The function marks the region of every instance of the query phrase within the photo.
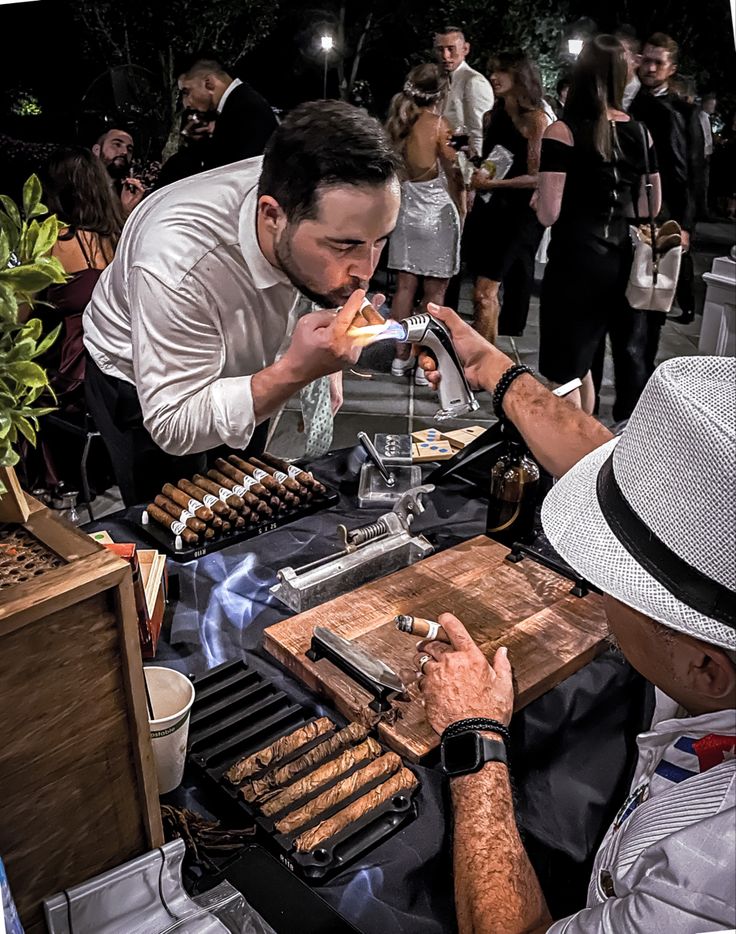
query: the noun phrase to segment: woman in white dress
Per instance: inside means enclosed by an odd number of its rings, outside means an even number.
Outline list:
[[[449,279],[458,272],[461,220],[465,212],[465,190],[457,164],[457,154],[450,144],[451,129],[441,114],[448,86],[446,79],[436,64],[423,64],[412,69],[401,92],[392,99],[386,128],[397,151],[402,155],[405,167],[400,214],[389,244],[388,267],[397,271],[397,285],[391,309],[391,318],[400,321],[413,314],[419,284],[422,279],[422,304],[430,302],[442,304]],[[401,376],[414,370],[417,362],[411,355],[410,345],[398,343],[391,374]],[[427,385],[423,372],[417,367],[414,380],[421,385]]]

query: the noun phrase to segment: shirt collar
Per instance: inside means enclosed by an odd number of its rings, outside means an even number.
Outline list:
[[[226,89],[219,101],[216,109],[220,113],[222,112],[227,99],[233,90],[242,84],[241,80],[235,77]]]
[[[242,253],[253,278],[254,285],[259,289],[266,289],[278,285],[284,285],[294,288],[286,275],[279,269],[273,266],[265,257],[258,242],[256,230],[256,213],[258,198],[258,189],[257,185],[250,190],[244,200],[240,211],[239,222],[239,242]]]
[[[454,80],[455,75],[465,70],[469,70],[470,66],[468,65],[466,60],[463,60],[457,67],[454,71],[450,73],[451,80]]]

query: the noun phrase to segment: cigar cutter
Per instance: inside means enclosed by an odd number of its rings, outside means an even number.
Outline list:
[[[316,662],[322,659],[327,659],[361,685],[373,695],[374,700],[369,704],[370,708],[380,713],[391,709],[391,701],[406,693],[406,687],[400,677],[391,667],[363,648],[324,627],[314,627],[310,648],[306,654],[310,660]]]
[[[424,511],[423,497],[434,490],[433,485],[420,485],[412,488],[401,495],[391,511],[379,516],[373,523],[349,530],[341,524],[338,529],[343,541],[343,548],[336,553],[297,568],[287,566],[277,572],[279,582],[271,588],[271,593],[292,610],[302,612],[354,589],[371,580],[410,565],[433,552],[433,545],[422,535],[412,535],[410,527],[415,517]]]

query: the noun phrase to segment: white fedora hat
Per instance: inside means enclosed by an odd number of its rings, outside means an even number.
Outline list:
[[[651,377],[621,438],[612,440],[582,459],[556,483],[542,505],[542,522],[545,533],[559,554],[581,575],[609,595],[668,627],[734,651],[736,644],[736,359],[720,357],[681,357],[664,362]]]

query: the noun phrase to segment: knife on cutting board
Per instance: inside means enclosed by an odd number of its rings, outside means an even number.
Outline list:
[[[391,700],[407,693],[407,687],[397,673],[387,664],[365,649],[322,626],[316,626],[313,631],[310,648],[306,654],[309,659],[315,662],[325,658],[368,690],[376,698],[370,705],[373,709],[382,712],[391,709]]]

